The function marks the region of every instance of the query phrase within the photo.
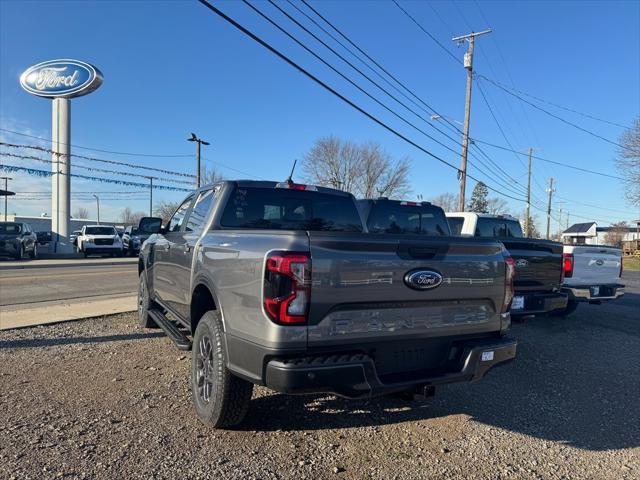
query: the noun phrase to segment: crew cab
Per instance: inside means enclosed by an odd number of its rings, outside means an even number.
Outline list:
[[[350,398],[364,398],[390,393],[422,392],[429,395],[438,384],[479,380],[490,368],[515,358],[516,341],[506,335],[510,326],[509,308],[512,298],[513,262],[500,242],[490,239],[368,233],[351,194],[327,188],[285,182],[251,181],[226,181],[199,189],[184,200],[164,227],[158,218],[142,218],[139,228],[156,232],[144,243],[139,258],[139,320],[144,327],[160,326],[180,349],[192,348],[191,386],[196,413],[202,422],[219,428],[241,422],[249,405],[254,383],[285,393],[328,393]]]
[[[78,251],[84,254],[85,257],[94,254],[108,254],[112,256],[121,255],[123,251],[122,242],[120,237],[115,227],[106,225],[84,225],[76,239]]]
[[[458,235],[500,239],[515,261],[516,273],[514,283],[515,293],[511,309],[512,317],[517,318],[532,315],[545,314],[565,310],[569,296],[561,290],[564,274],[562,253],[563,248],[561,243],[540,239],[524,238],[521,226],[517,219],[509,215],[497,215],[469,212],[447,212],[446,216],[453,233]]]
[[[125,255],[137,255],[139,252],[142,245],[147,239],[151,234],[148,232],[142,231],[137,227],[131,226],[127,226],[124,231],[122,237],[123,250]]]
[[[623,266],[621,249],[609,246],[589,245],[565,245],[563,250],[564,281],[561,289],[570,297],[566,308],[554,314],[563,316],[568,315],[576,309],[579,303],[599,304],[604,301],[614,300],[625,294],[625,286],[620,283]]]

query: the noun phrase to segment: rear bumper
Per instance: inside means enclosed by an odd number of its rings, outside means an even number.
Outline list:
[[[523,308],[515,309],[512,303],[511,313],[512,317],[517,316],[541,314],[550,312],[566,308],[568,301],[568,297],[567,293],[560,292],[548,293],[524,293],[516,292],[514,296],[514,304],[515,302],[515,297],[524,297],[524,303]]]
[[[624,295],[625,291],[625,285],[619,284],[604,284],[600,285],[563,286],[562,291],[567,294],[570,300],[578,302],[601,301],[614,300]]]
[[[409,372],[394,375],[394,378],[380,378],[373,358],[363,353],[353,354],[332,354],[283,359],[273,358],[266,364],[265,381],[266,387],[288,394],[307,393],[329,393],[348,398],[363,398],[401,391],[405,391],[424,386],[434,386],[448,383],[478,381],[493,367],[515,359],[517,343],[515,339],[504,338],[499,339],[469,341],[461,345],[462,349],[456,371],[450,369],[439,371]]]

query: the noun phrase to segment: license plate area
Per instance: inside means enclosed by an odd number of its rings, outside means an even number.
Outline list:
[[[512,302],[511,310],[523,310],[525,305],[525,297],[523,296],[514,296]]]

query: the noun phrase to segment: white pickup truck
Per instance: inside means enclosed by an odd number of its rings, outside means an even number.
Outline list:
[[[620,283],[622,272],[622,253],[620,249],[608,246],[588,245],[564,245],[563,252],[564,281],[562,285],[562,291],[570,296],[567,306],[564,310],[556,311],[554,315],[566,316],[573,312],[581,301],[593,304],[599,304],[603,301],[614,300],[624,295],[625,286]]]

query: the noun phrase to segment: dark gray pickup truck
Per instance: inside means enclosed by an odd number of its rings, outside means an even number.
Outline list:
[[[368,233],[352,195],[331,189],[284,182],[248,181],[226,181],[197,190],[181,204],[166,226],[160,227],[158,219],[144,218],[139,228],[155,232],[144,244],[139,257],[139,315],[142,326],[160,326],[180,349],[190,349],[193,343],[191,382],[196,415],[206,424],[221,428],[239,423],[248,409],[254,383],[285,393],[331,393],[352,399],[397,392],[430,393],[437,384],[478,380],[492,367],[515,358],[516,341],[506,336],[510,323],[509,309],[512,298],[513,261],[499,241],[487,239]]]
[[[514,281],[515,292],[511,310],[512,317],[516,318],[531,315],[546,314],[563,311],[567,306],[568,296],[560,290],[564,279],[563,256],[563,247],[561,243],[547,240],[524,237],[519,221],[515,218],[508,215],[497,215],[468,212],[445,213],[454,234],[468,235],[479,237],[500,239],[515,262],[516,274]]]

